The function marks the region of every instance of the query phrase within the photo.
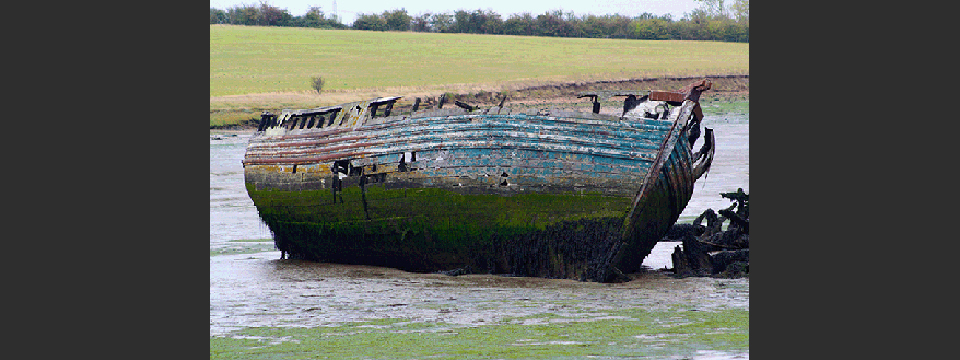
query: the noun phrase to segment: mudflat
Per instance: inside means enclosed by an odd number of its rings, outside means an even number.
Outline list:
[[[733,356],[749,356],[749,279],[678,278],[653,270],[633,275],[633,281],[609,284],[552,279],[482,275],[449,276],[438,274],[421,274],[380,267],[330,264],[272,258],[277,252],[248,255],[211,256],[211,358],[239,358],[268,355],[293,358],[329,352],[352,358],[416,358],[420,355],[441,358],[467,355],[485,357],[503,347],[516,355],[547,357],[566,355],[637,356],[695,356],[707,350]],[[406,342],[414,353],[384,353],[399,343]]]

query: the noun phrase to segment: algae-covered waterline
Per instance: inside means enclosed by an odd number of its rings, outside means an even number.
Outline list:
[[[303,359],[312,358],[417,359],[475,358],[480,359],[538,358],[556,359],[577,358],[729,359],[749,358],[749,279],[677,278],[654,271],[640,274],[630,283],[605,284],[564,280],[474,275],[457,276],[411,273],[387,268],[316,263],[281,259],[244,189],[241,161],[250,132],[211,133],[210,326],[211,359]],[[740,186],[749,193],[749,140],[748,115],[709,115],[703,125],[715,129],[718,150],[710,173],[698,181],[692,198],[679,221],[689,221],[708,208],[719,210],[731,204],[718,193],[734,191]],[[671,266],[669,255],[678,243],[660,243],[643,263],[652,269]]]

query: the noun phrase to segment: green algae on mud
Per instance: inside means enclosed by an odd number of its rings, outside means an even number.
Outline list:
[[[602,316],[591,319],[577,316],[560,316],[554,313],[545,313],[519,318],[505,318],[495,325],[471,326],[419,322],[407,319],[385,319],[334,326],[303,327],[256,327],[237,331],[225,337],[211,337],[210,352],[211,359],[273,358],[280,359],[327,358],[381,359],[446,358],[579,358],[586,356],[629,356],[658,357],[692,356],[703,350],[742,353],[749,351],[749,311],[741,309],[723,309],[716,311],[700,311],[682,306],[675,306],[669,311],[649,311],[635,308],[611,311]]]
[[[227,245],[210,250],[210,256],[225,255],[231,255],[250,254],[262,252],[276,251],[272,239],[257,239],[253,240],[232,240],[227,242]]]
[[[715,100],[709,99],[704,101],[701,105],[703,113],[707,115],[735,114],[748,115],[749,113],[749,97],[743,99],[729,100]]]

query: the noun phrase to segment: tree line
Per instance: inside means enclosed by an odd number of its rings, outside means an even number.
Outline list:
[[[714,40],[730,42],[749,42],[749,0],[735,0],[731,6],[725,6],[724,0],[699,0],[702,6],[678,20],[673,20],[670,14],[659,16],[647,12],[633,17],[618,15],[576,15],[572,12],[550,11],[535,16],[529,13],[512,14],[505,19],[498,13],[488,10],[458,10],[453,13],[428,13],[411,15],[403,8],[376,14],[359,14],[354,22],[348,26],[341,23],[335,16],[326,14],[318,7],[311,8],[304,16],[291,16],[287,10],[274,7],[265,2],[255,5],[239,5],[226,10],[211,8],[211,24],[228,24],[274,26],[288,26],[381,31],[398,31],[516,35],[562,37],[689,40]]]
[[[313,27],[329,29],[347,29],[350,27],[343,24],[334,16],[325,14],[320,7],[312,7],[302,16],[292,16],[288,10],[275,7],[266,2],[262,2],[258,5],[237,5],[225,10],[210,7],[210,24],[224,24],[266,26],[301,27]]]

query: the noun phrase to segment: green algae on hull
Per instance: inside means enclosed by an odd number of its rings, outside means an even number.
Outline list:
[[[532,193],[503,196],[492,194],[463,194],[440,188],[402,189],[387,189],[375,186],[344,188],[335,203],[330,191],[316,190],[295,191],[257,190],[248,185],[248,190],[264,222],[271,228],[277,247],[306,259],[328,262],[385,266],[411,271],[466,269],[478,273],[501,273],[518,275],[539,274],[549,277],[585,279],[597,277],[589,271],[600,271],[600,264],[587,264],[616,240],[632,199],[594,194],[549,195]],[[541,254],[550,254],[545,260]]]

